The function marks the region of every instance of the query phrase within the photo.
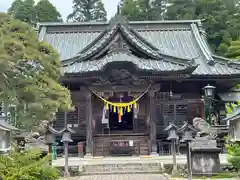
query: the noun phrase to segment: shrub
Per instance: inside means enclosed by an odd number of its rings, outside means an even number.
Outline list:
[[[238,142],[233,142],[235,143],[230,143],[226,146],[228,151],[229,157],[229,159],[228,160],[231,165],[239,172],[240,170],[240,143]]]
[[[10,153],[12,154],[6,155],[1,155],[0,158],[0,175],[3,179],[4,180],[57,180],[59,177],[59,171],[51,166],[49,164],[49,156],[42,157],[42,154],[37,150],[30,150],[32,151],[20,152],[22,153],[14,152]]]

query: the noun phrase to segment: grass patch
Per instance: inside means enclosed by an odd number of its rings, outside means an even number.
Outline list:
[[[223,178],[233,178],[238,176],[239,174],[231,172],[232,173],[228,173],[224,172],[226,173],[222,172],[224,173],[219,173],[219,174],[212,177],[213,178],[215,179],[220,178],[218,179]]]

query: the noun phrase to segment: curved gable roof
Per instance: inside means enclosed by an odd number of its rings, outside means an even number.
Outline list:
[[[102,48],[113,38],[113,36],[120,32],[124,34],[128,41],[129,41],[141,51],[147,54],[153,60],[161,60],[164,56],[175,57],[177,64],[180,59],[184,63],[189,64],[189,60],[193,64],[198,65],[191,75],[196,76],[219,76],[240,75],[240,67],[238,63],[229,63],[229,60],[221,57],[214,56],[208,47],[207,43],[201,30],[201,23],[199,20],[187,21],[154,21],[132,22],[125,22],[121,21],[118,21],[107,23],[47,23],[39,24],[39,39],[48,42],[54,46],[60,53],[62,60],[71,59],[76,59],[76,57],[88,57],[88,55],[95,52],[96,53]]]

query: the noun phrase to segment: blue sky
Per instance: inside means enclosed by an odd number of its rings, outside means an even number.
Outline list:
[[[50,0],[57,8],[61,13],[63,17],[63,18],[67,18],[65,17],[72,12],[72,0]],[[108,13],[108,18],[112,17],[116,12],[117,10],[117,6],[120,1],[121,0],[102,0],[104,3],[106,9]],[[7,11],[7,10],[13,1],[14,0],[0,0],[0,12],[3,12]]]

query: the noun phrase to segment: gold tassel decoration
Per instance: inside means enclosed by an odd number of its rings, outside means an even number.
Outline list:
[[[127,112],[131,112],[131,109],[129,105],[127,108]]]

